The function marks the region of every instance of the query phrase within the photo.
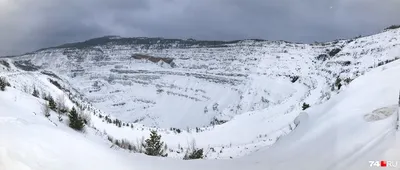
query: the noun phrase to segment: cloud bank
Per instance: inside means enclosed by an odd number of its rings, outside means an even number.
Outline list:
[[[209,40],[228,40],[254,38],[273,40],[283,40],[299,42],[327,41],[342,38],[350,38],[355,36],[375,33],[392,24],[400,24],[400,0],[260,0],[0,0],[0,55],[7,55],[23,53],[45,47],[54,46],[70,42],[81,41],[91,38],[107,35],[163,37],[168,38],[191,38]]]

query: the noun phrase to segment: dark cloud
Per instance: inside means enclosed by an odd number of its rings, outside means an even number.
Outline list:
[[[0,0],[0,55],[15,54],[34,50],[39,48],[58,45],[69,42],[80,41],[95,37],[106,35],[166,37],[171,38],[220,39],[226,40],[252,38],[256,38],[302,42],[325,41],[340,38],[345,38],[374,33],[389,25],[400,23],[400,1],[396,0],[304,0],[300,1],[290,0],[67,0]]]

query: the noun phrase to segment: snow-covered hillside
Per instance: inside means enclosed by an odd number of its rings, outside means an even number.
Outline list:
[[[285,110],[279,110],[287,114],[294,113],[298,114],[300,103],[305,102],[312,104],[320,102],[320,98],[326,97],[331,90],[330,86],[335,82],[336,76],[352,79],[366,71],[382,62],[398,57],[398,46],[400,42],[397,38],[399,34],[399,30],[393,30],[376,35],[352,40],[308,45],[283,42],[257,41],[251,40],[237,42],[211,48],[207,46],[191,46],[183,48],[177,45],[172,41],[163,46],[157,42],[146,46],[142,44],[117,44],[113,45],[112,41],[107,44],[100,44],[87,47],[74,46],[67,48],[52,48],[17,57],[18,65],[35,65],[32,69],[49,70],[66,79],[92,102],[98,108],[126,122],[141,123],[145,125],[166,128],[181,128],[181,129],[210,126],[228,121],[238,115],[249,112],[263,110],[272,116],[278,111],[270,110],[277,106],[285,106]]]
[[[400,161],[398,135],[395,130],[398,117],[398,99],[400,83],[396,78],[400,76],[400,47],[400,30],[390,30],[379,34],[355,39],[316,44],[295,44],[291,43],[248,40],[210,46],[197,44],[191,41],[191,46],[181,46],[176,41],[160,45],[158,41],[149,45],[112,43],[86,46],[69,45],[41,50],[33,53],[6,59],[0,63],[0,76],[6,77],[11,85],[6,92],[0,92],[0,153],[0,169],[107,169],[125,169],[194,169],[198,167],[213,169],[362,169],[369,168],[368,160],[390,159]],[[182,158],[185,149],[195,140],[196,147],[205,149],[206,159],[223,158],[235,160],[182,161],[169,158],[154,158],[117,149],[108,141],[107,137],[135,142],[148,135],[151,129],[157,130],[167,145],[169,157]],[[68,106],[80,104],[91,117],[91,123],[84,135],[70,129],[53,114],[49,119],[40,114],[43,100],[32,96],[32,88],[37,88],[42,93],[65,97]],[[123,120],[119,126],[107,120]],[[311,107],[303,111],[302,104],[307,102]],[[67,156],[77,154],[79,159]],[[101,162],[92,167],[93,162]]]

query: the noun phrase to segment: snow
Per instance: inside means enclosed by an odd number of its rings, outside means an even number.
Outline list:
[[[398,124],[398,98],[400,83],[400,60],[377,67],[378,62],[395,59],[400,53],[398,46],[400,40],[392,39],[400,35],[400,30],[393,30],[347,42],[343,41],[326,46],[322,45],[261,43],[250,47],[251,41],[221,49],[171,49],[149,52],[156,56],[176,57],[177,68],[161,66],[155,63],[127,59],[126,55],[132,53],[132,48],[116,47],[110,50],[105,47],[97,47],[113,55],[111,61],[96,62],[91,60],[98,54],[92,51],[79,51],[88,57],[78,62],[63,54],[61,49],[53,49],[15,58],[16,61],[27,59],[47,70],[51,70],[61,77],[58,81],[71,92],[66,93],[68,108],[73,106],[72,98],[90,108],[84,112],[91,115],[91,125],[86,127],[86,133],[76,132],[68,127],[66,121],[58,122],[55,112],[48,119],[41,114],[41,104],[45,101],[31,96],[31,88],[35,87],[46,93],[51,93],[55,98],[65,93],[49,82],[49,78],[56,79],[37,71],[23,71],[12,65],[8,69],[0,64],[0,75],[7,78],[12,86],[0,94],[0,169],[26,170],[103,169],[255,169],[305,169],[309,170],[334,169],[368,169],[370,160],[400,160],[400,135],[396,128]],[[148,135],[150,129],[156,129],[170,149],[168,158],[150,157],[113,147],[106,138],[109,134],[116,139],[126,139],[133,142]],[[207,159],[188,161],[179,160],[183,155],[176,152],[179,145],[186,148],[194,140],[197,147],[206,150]],[[323,62],[314,58],[326,50],[342,46],[342,50],[335,56]],[[131,126],[118,127],[103,120],[99,114],[120,118]],[[340,90],[331,88],[337,77],[355,79],[348,83],[344,83]],[[228,122],[210,127],[209,121],[214,117]],[[115,70],[143,71],[138,74],[125,73],[117,74],[111,70]],[[312,106],[304,111],[300,108],[304,101]],[[184,132],[174,133],[169,127],[179,127]],[[288,76],[298,75],[299,79],[293,84]],[[144,121],[132,123],[133,119],[144,117]],[[84,73],[71,74],[76,69],[83,69]],[[340,61],[350,61],[350,65],[340,65]],[[116,107],[111,106],[122,102],[127,104]],[[166,90],[157,95],[159,87]],[[184,60],[178,57],[182,55],[190,58]],[[200,132],[195,132],[194,127],[200,127]],[[212,108],[218,102],[218,111]],[[204,107],[208,107],[208,112],[204,114]],[[203,99],[197,101],[187,97]],[[233,72],[238,75],[226,75]],[[51,61],[48,57],[57,58]],[[208,77],[203,79],[198,76]]]
[[[252,159],[265,160],[276,162],[291,162],[288,164],[276,164],[273,168],[280,169],[288,169],[288,166],[294,166],[300,169],[305,169],[310,166],[308,163],[314,162],[317,169],[327,169],[342,168],[347,169],[353,167],[366,169],[369,168],[368,160],[399,160],[400,158],[398,154],[400,150],[396,137],[395,127],[397,114],[393,114],[383,119],[372,122],[363,120],[364,114],[372,114],[375,110],[390,107],[397,106],[397,93],[400,81],[394,77],[400,76],[400,62],[394,62],[389,69],[383,70],[377,69],[353,81],[348,88],[330,100],[325,103],[310,109],[307,113],[308,117],[302,120],[299,127],[274,145],[264,151],[248,156]],[[385,150],[390,150],[390,155],[386,155]],[[393,112],[397,113],[398,106],[395,110],[389,109]],[[280,157],[277,152],[286,154]]]
[[[375,109],[391,106],[397,103],[397,94],[400,81],[392,77],[400,77],[400,62],[395,62],[387,69],[383,71],[378,69],[357,79],[345,90],[325,103],[314,107],[307,112],[308,117],[301,118],[299,127],[288,135],[280,138],[279,142],[269,148],[238,159],[234,161],[227,160],[211,161],[181,161],[165,158],[146,157],[138,154],[132,154],[119,150],[110,149],[108,144],[89,130],[86,135],[76,132],[61,123],[56,127],[43,116],[35,113],[40,113],[40,107],[39,103],[44,101],[9,87],[6,92],[1,92],[0,99],[1,114],[0,121],[0,133],[2,137],[0,141],[0,169],[39,169],[43,170],[52,169],[129,169],[133,168],[148,169],[172,169],[197,168],[202,169],[206,167],[212,169],[226,168],[237,169],[243,168],[260,169],[270,168],[275,169],[320,169],[341,168],[350,169],[350,166],[368,168],[368,160],[399,159],[399,143],[395,139],[394,123],[397,117],[393,114],[385,119],[372,122],[368,122],[363,119],[363,114],[372,113]],[[227,136],[236,136],[236,134],[220,132]],[[221,141],[224,136],[219,137]]]
[[[39,100],[19,91],[10,88],[5,92],[0,93],[1,102],[0,133],[2,137],[0,141],[0,169],[11,170],[60,169],[110,169],[118,167],[117,169],[131,169],[123,164],[118,165],[119,159],[123,159],[122,155],[111,150],[104,143],[91,141],[85,136],[74,131],[66,126],[55,126],[42,115],[33,113],[41,113],[40,109]],[[86,163],[87,158],[94,162]],[[17,100],[13,101],[16,96]]]

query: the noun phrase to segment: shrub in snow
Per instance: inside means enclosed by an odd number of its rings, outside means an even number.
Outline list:
[[[122,126],[122,122],[118,119],[116,119],[112,121],[117,127],[121,127]]]
[[[214,103],[213,105],[213,109],[214,111],[218,111],[218,108],[219,104],[218,103]]]
[[[220,120],[215,117],[214,116],[210,123],[211,126],[219,125],[223,124],[227,122],[226,120]]]
[[[75,108],[76,107],[73,107],[70,112],[68,116],[69,118],[69,126],[74,129],[79,131],[83,130],[84,126],[85,126],[84,121],[79,115]]]
[[[341,77],[337,77],[336,82],[335,80],[335,85],[338,89],[339,91],[342,85],[341,82],[342,80],[339,78]]]
[[[10,85],[7,80],[3,77],[0,77],[0,89],[1,91],[5,91],[6,87],[6,86],[10,86]]]
[[[107,140],[113,143],[114,142],[114,138],[113,137],[108,135],[107,138]]]
[[[91,118],[90,114],[86,113],[82,113],[81,116],[81,118],[85,124],[90,125],[91,119]]]
[[[269,103],[268,99],[266,99],[266,98],[262,96],[261,99],[262,102],[265,103]]]
[[[203,159],[204,155],[203,157],[203,149],[196,149],[191,152],[189,153],[186,153],[183,159],[185,160],[194,159]]]
[[[162,89],[157,89],[157,94],[159,94],[163,92],[165,91]]]
[[[310,107],[310,105],[306,103],[303,103],[302,108],[304,110],[305,110]]]
[[[343,80],[348,84],[353,80],[351,78],[347,78]]]
[[[195,159],[203,159],[204,155],[203,154],[203,149],[198,149],[196,148],[196,144],[195,140],[192,140],[192,141],[189,145],[187,149],[184,157],[183,158],[184,160]]]
[[[118,140],[114,140],[114,138],[110,136],[109,135],[107,139],[115,145],[123,149],[127,149],[127,150],[139,153],[143,153],[142,152],[141,150],[138,150],[142,148],[138,147],[134,144],[130,142],[126,139]]]
[[[181,133],[181,130],[177,128],[170,128],[170,130],[175,132],[176,133]]]
[[[340,84],[338,84],[337,88],[338,86],[338,90],[340,90],[342,86],[341,82]]]
[[[294,83],[299,79],[299,76],[291,76],[291,82]]]
[[[150,138],[146,139],[143,147],[145,148],[145,154],[152,156],[160,156],[165,157],[168,155],[165,153],[164,146],[164,142],[161,141],[161,135],[158,135],[156,131],[152,130],[150,136]]]

